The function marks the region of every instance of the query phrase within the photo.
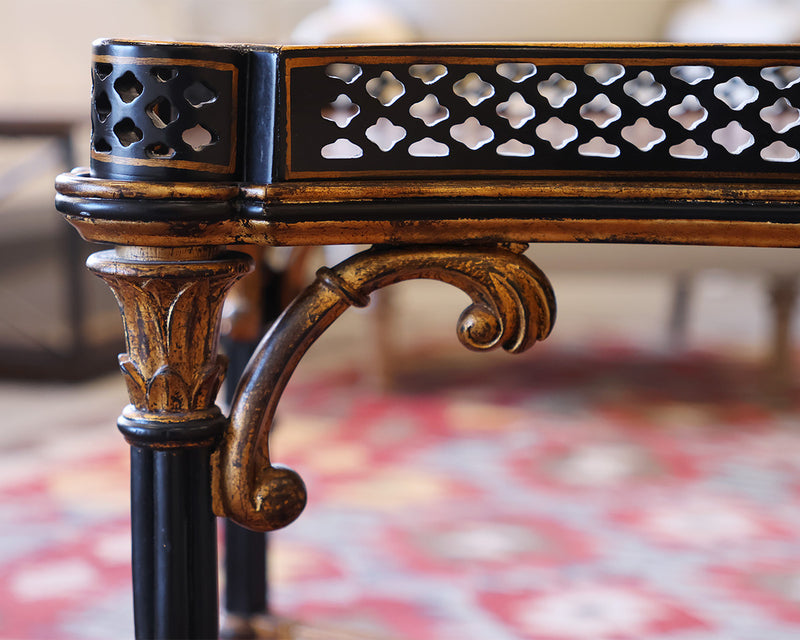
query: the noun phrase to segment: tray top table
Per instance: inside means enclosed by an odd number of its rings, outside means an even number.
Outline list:
[[[132,400],[117,423],[131,446],[136,634],[140,638],[217,637],[216,514],[258,531],[284,527],[301,513],[307,495],[298,474],[269,460],[268,434],[281,392],[307,347],[348,307],[367,305],[371,291],[402,280],[431,277],[464,289],[473,301],[458,320],[458,337],[468,348],[522,351],[549,334],[555,318],[555,298],[546,276],[522,253],[529,242],[627,242],[792,247],[800,245],[800,46],[637,44],[461,44],[304,47],[103,41],[94,44],[91,166],[57,178],[57,207],[86,239],[117,245],[90,258],[89,266],[112,286],[122,308],[128,351],[119,358]],[[343,243],[376,245],[333,268],[325,268],[266,334],[242,378],[229,417],[214,404],[226,364],[217,351],[221,305],[227,290],[250,269],[250,258],[227,249],[228,245],[321,245]]]

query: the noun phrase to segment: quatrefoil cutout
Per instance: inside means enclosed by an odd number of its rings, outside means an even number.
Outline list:
[[[563,148],[570,142],[574,140],[578,137],[578,129],[573,125],[563,122],[559,117],[552,117],[547,121],[537,126],[535,130],[538,137],[549,142],[555,150],[559,150]]]
[[[530,144],[523,143],[513,138],[498,146],[496,150],[498,155],[508,157],[529,157],[534,155],[534,149]]]
[[[780,98],[772,105],[761,109],[759,113],[761,119],[768,123],[776,133],[783,133],[796,126],[800,123],[800,109],[795,108],[786,98]]]
[[[455,125],[450,128],[450,134],[456,141],[460,142],[472,150],[476,150],[494,139],[494,134],[491,128],[481,124],[475,117],[470,117],[461,124]]]
[[[685,97],[682,102],[671,107],[668,111],[669,116],[688,130],[693,130],[708,118],[708,112],[700,103],[696,96],[690,94]]]
[[[673,77],[683,81],[692,86],[709,79],[714,76],[714,70],[710,67],[702,65],[683,65],[670,68],[670,73]]]
[[[796,162],[800,157],[800,152],[796,149],[789,146],[782,141],[776,141],[762,150],[760,154],[763,159],[770,162],[785,162],[783,163]]]
[[[113,71],[113,67],[110,63],[96,62],[95,65],[95,72],[97,75],[98,79],[102,81],[109,77]]]
[[[613,63],[592,63],[584,66],[584,72],[602,85],[606,86],[611,84],[624,75],[625,69],[622,65]]]
[[[563,76],[562,74],[555,72],[547,80],[539,83],[537,88],[539,92],[549,103],[552,108],[560,108],[573,96],[577,93],[577,85]]]
[[[145,112],[157,128],[163,129],[176,120],[178,116],[177,110],[173,106],[166,97],[160,96],[146,107]]]
[[[363,156],[363,149],[346,138],[340,138],[333,142],[321,148],[321,156],[326,159],[355,159]]]
[[[143,85],[131,71],[127,71],[115,81],[113,85],[114,89],[124,103],[131,103],[143,93]]]
[[[758,97],[759,93],[757,89],[749,85],[740,76],[736,76],[723,83],[718,84],[714,88],[714,95],[732,109],[737,111],[742,109],[747,105],[755,101]]]
[[[105,154],[110,153],[112,149],[111,146],[105,138],[99,137],[93,141],[92,146],[95,152]]]
[[[646,118],[640,117],[634,124],[623,128],[621,134],[624,139],[642,151],[648,152],[657,144],[665,140],[666,136],[665,132],[661,129],[653,126]]]
[[[103,91],[95,98],[95,110],[100,121],[101,122],[105,122],[112,111],[112,106],[107,93]]]
[[[131,118],[125,118],[113,126],[113,132],[121,144],[125,147],[140,141],[143,139],[143,132],[135,124]]]
[[[202,82],[196,81],[185,89],[184,93],[184,97],[189,104],[194,108],[199,109],[206,105],[213,103],[217,100],[217,93]]]
[[[519,92],[513,92],[507,101],[499,104],[496,109],[496,113],[507,120],[512,128],[518,129],[535,116],[535,111],[533,107],[527,103]]]
[[[531,63],[509,62],[497,64],[496,70],[499,75],[515,83],[520,83],[534,75],[537,70],[535,65]]]
[[[426,137],[410,145],[408,150],[410,155],[414,157],[444,157],[449,155],[449,149],[446,144],[436,141],[429,137]]]
[[[145,149],[145,153],[150,159],[165,160],[174,157],[176,153],[176,150],[163,143],[158,142],[148,145]]]
[[[595,136],[590,141],[579,146],[578,151],[579,155],[587,157],[614,158],[619,156],[621,152],[619,147],[608,142],[599,136]]]
[[[579,113],[581,117],[594,123],[598,128],[604,128],[621,117],[621,109],[616,105],[612,103],[606,95],[601,93],[596,96],[589,102],[580,107]]]
[[[198,123],[194,127],[184,130],[181,136],[182,140],[195,151],[198,152],[217,143],[218,138],[213,132]]]
[[[705,159],[708,155],[708,150],[691,139],[686,139],[685,141],[679,144],[671,146],[669,149],[670,156],[680,159],[695,160]]]
[[[417,64],[409,67],[409,74],[414,77],[422,81],[424,84],[429,85],[434,83],[443,77],[447,75],[448,71],[444,65],[440,64]]]
[[[347,63],[332,63],[326,66],[325,72],[328,77],[338,79],[348,84],[353,83],[362,73],[362,69],[358,65]]]
[[[322,118],[334,122],[338,127],[343,128],[347,127],[352,120],[360,113],[360,109],[346,94],[340,94],[333,102],[322,108],[321,113]]]
[[[664,98],[666,94],[666,90],[664,86],[657,81],[651,72],[647,71],[641,71],[637,77],[623,84],[623,90],[625,94],[634,99],[643,106],[648,106]]]
[[[373,78],[366,83],[366,89],[368,94],[377,100],[384,106],[388,107],[395,103],[399,98],[405,94],[405,87],[390,71],[386,70],[381,73],[379,77]]]
[[[176,78],[178,74],[177,70],[171,67],[156,66],[156,67],[151,68],[150,73],[159,83],[167,83]]]
[[[387,152],[393,148],[395,144],[406,137],[406,130],[402,127],[394,125],[389,119],[382,117],[377,120],[375,124],[366,129],[365,136],[372,142],[378,146],[381,151]]]
[[[412,105],[409,109],[409,114],[423,121],[429,128],[448,118],[449,113],[448,109],[440,104],[437,98],[434,94],[428,94],[424,99]]]
[[[494,95],[495,91],[494,87],[489,83],[484,81],[477,73],[471,72],[453,85],[453,90],[456,95],[465,99],[470,105],[474,107]]]
[[[762,69],[760,73],[761,77],[775,85],[778,89],[783,90],[788,88],[800,81],[800,67],[796,66],[775,66]]]
[[[726,127],[715,130],[712,134],[712,140],[726,149],[731,155],[737,155],[754,144],[754,136],[748,131],[744,129],[740,123],[736,121],[732,121]]]

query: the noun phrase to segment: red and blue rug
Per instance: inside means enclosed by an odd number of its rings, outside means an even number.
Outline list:
[[[446,351],[399,375],[393,393],[379,394],[359,371],[340,371],[292,382],[284,399],[275,444],[275,460],[295,467],[307,482],[310,498],[306,512],[295,524],[271,537],[272,606],[277,613],[317,624],[383,636],[429,640],[792,640],[800,637],[800,404],[774,402],[758,364],[717,354],[690,353],[676,357],[624,348],[571,352],[543,345],[520,357]],[[0,636],[4,639],[102,639],[131,636],[126,447],[109,424],[109,436],[60,450],[3,454],[0,473],[0,510],[2,514]]]

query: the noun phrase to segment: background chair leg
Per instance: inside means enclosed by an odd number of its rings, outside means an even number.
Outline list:
[[[309,252],[308,248],[291,251],[286,269],[279,273],[268,266],[262,248],[245,248],[255,260],[256,270],[235,284],[226,304],[224,335],[222,339],[222,346],[229,359],[228,373],[224,385],[225,402],[230,404],[238,382],[268,325],[277,318],[283,308],[306,283],[302,275]],[[246,529],[229,520],[224,520],[224,612],[220,637],[240,640],[262,637],[266,619],[270,614],[268,576],[268,534]]]
[[[226,519],[224,529],[225,542],[224,551],[224,565],[226,578],[224,597],[225,612],[221,637],[233,639],[257,638],[257,621],[269,615],[267,564],[267,551],[268,539],[267,534],[248,530]]]
[[[243,640],[258,637],[257,622],[270,614],[268,580],[267,556],[268,534],[246,529],[226,519],[224,523],[224,610],[221,633],[222,638]],[[226,402],[230,403],[237,382],[257,345],[257,341],[245,341],[222,338],[223,347],[230,360],[228,376],[224,387]]]
[[[793,363],[791,343],[791,335],[792,319],[798,294],[797,275],[774,275],[770,282],[769,290],[772,306],[772,333],[771,350],[769,366],[769,384],[777,402],[788,402],[793,379]]]
[[[693,276],[689,273],[684,272],[676,275],[673,295],[668,324],[668,339],[670,348],[674,353],[686,349],[687,341],[690,300],[693,282]]]

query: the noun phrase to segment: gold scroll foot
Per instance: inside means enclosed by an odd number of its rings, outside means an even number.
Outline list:
[[[305,486],[294,471],[270,463],[268,437],[276,406],[292,372],[312,343],[350,306],[366,306],[371,292],[391,284],[412,279],[435,279],[460,288],[471,297],[472,303],[460,316],[457,327],[458,337],[467,348],[483,350],[501,347],[510,352],[521,352],[550,333],[555,319],[555,300],[550,283],[536,265],[522,255],[523,245],[510,248],[486,247],[448,247],[374,248],[357,255],[331,269],[319,269],[316,281],[289,306],[264,337],[243,376],[233,402],[229,424],[214,458],[212,471],[214,512],[250,529],[266,531],[286,526],[300,514],[306,501]]]

